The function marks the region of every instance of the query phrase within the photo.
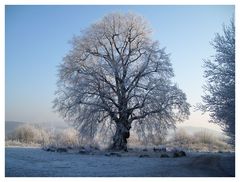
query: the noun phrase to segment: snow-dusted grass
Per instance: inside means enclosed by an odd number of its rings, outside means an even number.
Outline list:
[[[5,146],[8,147],[41,147],[41,145],[36,143],[24,143],[17,140],[8,140],[6,141],[5,142]]]
[[[6,177],[13,176],[53,176],[51,177],[58,176],[234,176],[234,167],[235,153],[188,153],[188,157],[176,158],[161,158],[157,157],[145,158],[140,158],[136,156],[132,156],[124,155],[123,157],[99,155],[90,155],[76,154],[52,152],[48,152],[44,151],[39,148],[10,148],[6,147]]]

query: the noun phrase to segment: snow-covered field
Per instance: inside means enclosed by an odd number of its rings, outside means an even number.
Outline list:
[[[146,177],[144,176],[175,177],[190,176],[194,177],[201,176],[201,177],[208,176],[235,176],[235,153],[187,153],[187,157],[175,158],[140,158],[137,156],[122,156],[124,157],[97,155],[71,154],[67,153],[49,152],[44,151],[39,148],[29,148],[7,147],[5,151],[5,173],[6,177],[18,176],[41,177],[58,177],[62,176],[81,177],[85,176],[98,177],[103,176],[107,177],[113,176],[122,177],[127,176]]]

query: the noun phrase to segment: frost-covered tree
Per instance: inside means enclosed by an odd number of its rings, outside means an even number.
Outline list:
[[[210,112],[211,122],[215,123],[221,126],[223,130],[231,137],[231,142],[234,143],[235,139],[235,27],[233,19],[229,26],[223,26],[223,36],[217,33],[212,43],[211,43],[216,52],[212,59],[205,60],[204,67],[205,68],[204,75],[206,79],[207,83],[203,87],[204,91],[204,95],[202,97],[203,103],[200,107],[202,111],[206,112]]]
[[[174,75],[168,55],[165,50],[159,47],[159,42],[151,40],[151,31],[143,17],[132,14],[122,14],[114,13],[106,16],[82,32],[81,36],[75,36],[72,41],[72,50],[67,54],[59,68],[59,77],[57,94],[54,107],[60,112],[65,119],[70,122],[80,131],[81,135],[87,135],[93,137],[100,131],[99,127],[113,131],[113,141],[111,147],[114,150],[127,150],[127,140],[130,135],[130,130],[132,127],[141,132],[149,133],[153,133],[165,131],[170,127],[174,127],[177,121],[181,121],[189,116],[189,105],[186,101],[186,95],[170,80]]]

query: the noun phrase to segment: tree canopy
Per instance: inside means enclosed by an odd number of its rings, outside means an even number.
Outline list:
[[[171,127],[175,127],[176,122],[182,121],[188,117],[189,113],[189,105],[186,100],[186,96],[171,79],[174,75],[169,57],[164,48],[160,48],[158,41],[152,40],[151,31],[147,22],[143,17],[129,13],[125,14],[113,13],[107,15],[100,20],[84,30],[80,36],[75,36],[72,40],[72,49],[64,58],[62,63],[59,68],[59,80],[57,86],[56,98],[54,102],[56,110],[61,113],[65,120],[72,123],[82,134],[93,137],[101,131],[100,127],[103,126],[113,131],[112,149],[119,150],[127,150],[127,140],[130,135],[130,130],[132,127],[141,134],[160,133]]]

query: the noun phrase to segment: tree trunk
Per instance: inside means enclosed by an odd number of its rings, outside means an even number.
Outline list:
[[[130,136],[130,130],[131,126],[127,125],[129,124],[117,123],[116,126],[116,130],[115,134],[113,138],[113,144],[111,148],[113,150],[118,150],[116,151],[122,150],[127,151],[127,140]]]

